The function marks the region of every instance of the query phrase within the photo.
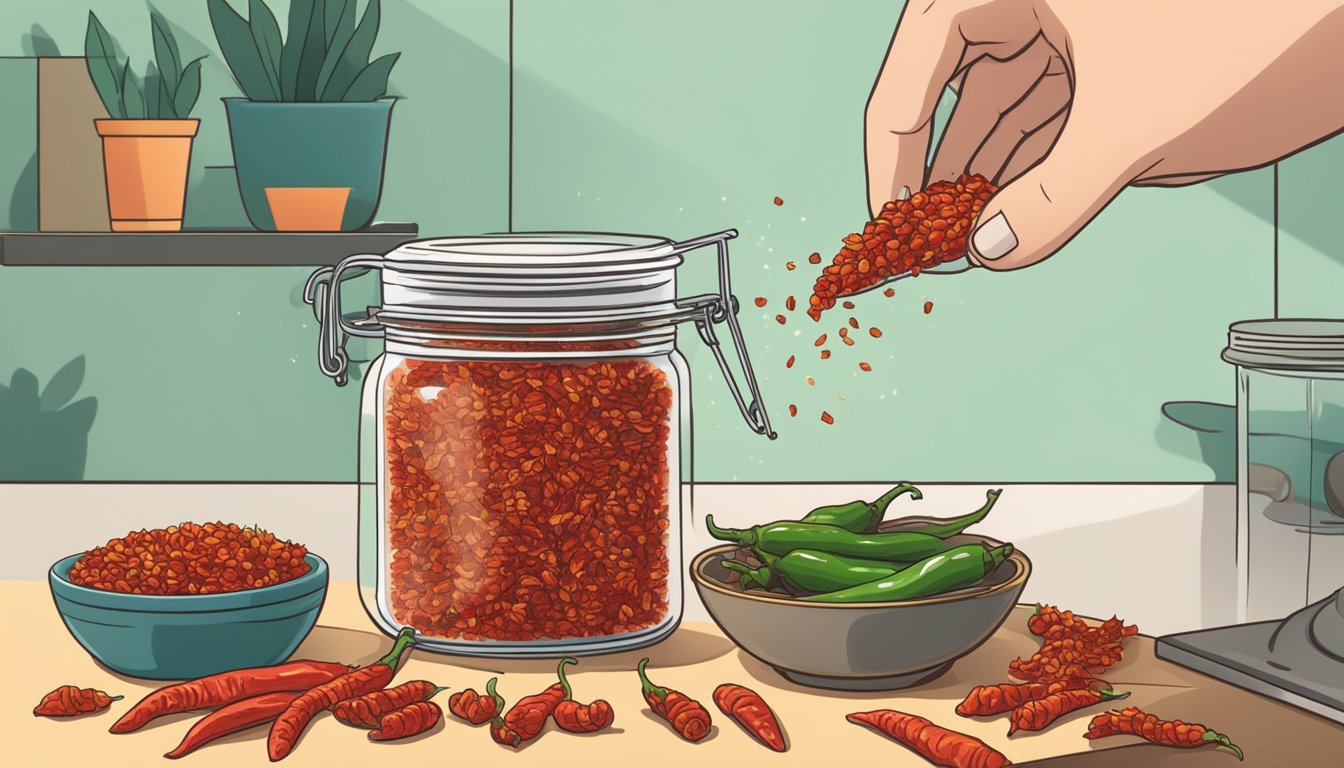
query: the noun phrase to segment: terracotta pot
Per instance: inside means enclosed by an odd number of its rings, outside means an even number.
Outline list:
[[[340,231],[351,187],[267,187],[264,189],[276,231]]]
[[[112,231],[177,231],[181,229],[192,143],[200,124],[199,119],[100,119],[94,121],[97,132],[102,137],[109,211]]]

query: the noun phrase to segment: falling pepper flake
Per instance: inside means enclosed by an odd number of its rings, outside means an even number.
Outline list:
[[[775,316],[776,322],[783,326],[786,322],[786,318],[783,314],[779,314]]]
[[[827,339],[827,334],[823,333],[814,341],[814,346],[819,347],[825,343]]]
[[[854,329],[859,329],[860,326],[856,318],[850,317],[848,321],[850,327]]]
[[[792,271],[796,270],[796,264],[792,261],[788,261],[785,266],[787,271]]]
[[[831,354],[830,350],[826,349],[822,349],[820,353],[820,359],[825,360],[830,358]]]
[[[810,386],[815,386],[815,381],[813,377],[809,375],[810,376],[806,376],[806,383]]]
[[[858,365],[861,371],[869,372],[872,370],[872,366],[866,362],[860,362]]]
[[[883,335],[881,330],[875,327],[870,327],[868,333],[874,338],[879,338]]]
[[[847,335],[842,337],[842,341],[848,346],[853,346],[855,343],[853,339]]]
[[[789,413],[791,417],[796,417],[798,410],[796,404],[789,404],[788,409]]]
[[[844,309],[851,310],[855,309],[856,305],[851,301],[845,301],[841,304]]]
[[[927,301],[924,303],[923,310],[924,314],[930,314],[933,308],[933,301]]]
[[[767,303],[767,299],[763,297],[755,297],[754,302],[756,307],[764,307]]]
[[[833,418],[827,411],[822,411],[820,418],[822,422],[823,422],[829,425],[835,423]]]
[[[894,288],[888,288],[883,291],[883,295],[889,298],[894,296],[895,292]]]
[[[849,334],[848,331],[850,330],[846,327],[842,326],[839,330],[839,336],[843,338],[847,338]]]
[[[782,206],[784,201],[781,197],[777,196],[773,198],[774,205],[778,206]]]
[[[819,253],[815,252],[808,257],[809,264],[821,264],[821,257]]]
[[[786,363],[786,368],[792,368],[794,364],[795,360],[795,356],[791,354]]]
[[[796,301],[794,296],[791,295],[786,298],[785,306],[787,311],[793,311],[796,306]]]
[[[839,400],[842,401],[846,400],[846,396],[844,394],[840,394],[838,397]]]

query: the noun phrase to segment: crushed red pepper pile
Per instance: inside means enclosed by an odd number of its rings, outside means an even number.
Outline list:
[[[886,203],[877,217],[866,223],[862,231],[846,236],[839,251],[817,277],[806,307],[807,315],[819,322],[823,313],[840,303],[845,310],[855,310],[855,303],[841,298],[870,288],[898,275],[909,273],[916,278],[922,270],[964,257],[966,244],[977,216],[998,187],[979,174],[963,175],[953,181],[937,181],[907,199]],[[835,337],[846,347],[855,347],[856,341],[849,331],[862,329],[857,319],[851,316]],[[832,359],[832,351],[824,347],[829,336],[825,332],[814,342],[821,360]],[[793,294],[784,299],[785,311],[792,313],[799,303]],[[807,257],[808,264],[822,264],[822,256],[816,251]],[[773,317],[778,324],[786,325],[789,317],[781,312]],[[829,425],[836,419],[823,410],[820,421]],[[933,301],[922,302],[923,314],[932,314]],[[870,326],[868,336],[882,338],[882,330]],[[755,306],[764,308],[769,302],[766,297],[756,297]],[[869,362],[860,362],[859,367],[864,373],[874,370]],[[895,288],[887,287],[882,294],[889,299],[896,295]],[[788,404],[789,416],[797,416],[797,404]],[[796,263],[788,260],[786,270],[796,270]],[[792,368],[796,357],[790,356],[785,368]],[[774,205],[782,205],[782,198],[775,197]]]

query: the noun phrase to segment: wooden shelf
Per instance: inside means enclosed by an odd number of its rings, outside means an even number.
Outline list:
[[[0,265],[9,266],[331,266],[351,255],[366,253],[382,254],[418,237],[418,225],[406,223],[382,223],[363,230],[348,232],[278,233],[249,230],[188,230],[166,233],[60,233],[54,232],[32,233],[0,232]]]

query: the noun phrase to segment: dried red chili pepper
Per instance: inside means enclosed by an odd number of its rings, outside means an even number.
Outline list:
[[[427,701],[446,688],[437,686],[431,682],[423,680],[416,680],[407,682],[392,688],[375,691],[338,702],[331,710],[334,717],[345,724],[357,727],[378,727],[381,717],[385,714],[419,701]]]
[[[974,686],[955,710],[962,717],[987,716],[1009,712],[1028,702],[1044,698],[1049,695],[1061,691],[1088,687],[1091,681],[1081,678],[1073,678],[1065,680],[1032,682],[1016,684],[1008,683]]]
[[[82,689],[72,685],[63,685],[45,695],[33,711],[34,716],[57,717],[69,717],[106,710],[113,701],[122,700],[122,696],[110,696],[103,691],[91,688]]]
[[[368,738],[373,741],[386,741],[414,736],[430,730],[442,719],[442,710],[435,702],[421,700],[382,715],[379,721],[377,730],[370,732]]]
[[[1042,698],[1025,702],[1012,710],[1009,736],[1020,730],[1029,731],[1042,731],[1065,714],[1104,702],[1128,697],[1128,693],[1117,693],[1107,688],[1101,690],[1077,689],[1056,691]]]
[[[653,712],[667,721],[678,735],[691,742],[697,742],[706,736],[710,730],[711,720],[709,713],[701,704],[678,691],[663,687],[654,686],[646,675],[646,667],[650,659],[646,656],[638,663],[637,672],[640,679],[644,698]]]
[[[766,746],[777,752],[783,752],[787,750],[783,732],[775,715],[766,702],[755,691],[737,684],[725,683],[717,687],[713,695],[713,699],[719,709],[742,727],[752,736]]]
[[[589,733],[598,731],[610,726],[614,720],[614,711],[607,701],[599,699],[587,704],[581,704],[572,699],[572,690],[565,676],[564,667],[567,663],[577,663],[576,659],[568,658],[561,661],[558,671],[560,682],[564,689],[565,698],[557,704],[553,713],[553,717],[558,727],[570,733]]]
[[[1002,768],[1011,764],[1006,756],[974,737],[941,727],[922,717],[889,709],[849,714],[846,719],[850,722],[873,728],[904,745],[934,764],[948,768]]]
[[[1130,707],[1120,711],[1113,710],[1096,716],[1090,723],[1085,739],[1097,739],[1117,735],[1133,735],[1155,744],[1181,748],[1195,748],[1211,744],[1231,750],[1240,760],[1244,760],[1244,752],[1225,735],[1209,729],[1202,724],[1186,723],[1179,720],[1168,721],[1134,707]]]
[[[449,711],[456,716],[476,725],[482,724],[498,716],[504,711],[505,701],[495,690],[497,678],[493,677],[486,684],[486,695],[482,696],[471,688],[453,694],[449,699]]]
[[[492,736],[499,743],[515,747],[538,736],[553,713],[556,707],[567,695],[566,687],[558,681],[540,693],[520,699],[503,716],[494,718],[491,728]],[[561,659],[556,675],[562,674],[564,664],[576,662],[573,658]]]
[[[215,710],[197,721],[191,728],[177,747],[165,754],[165,758],[176,759],[185,756],[208,743],[224,736],[272,721],[285,710],[299,696],[301,692],[276,692],[244,699]]]

